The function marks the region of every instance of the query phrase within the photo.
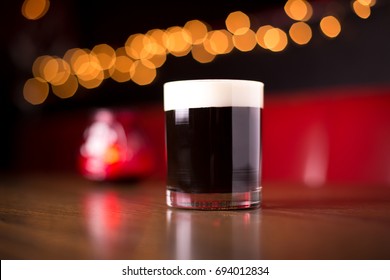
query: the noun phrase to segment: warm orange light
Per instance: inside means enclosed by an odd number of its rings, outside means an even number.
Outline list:
[[[373,6],[376,4],[376,0],[355,0],[358,2],[363,5],[372,7]]]
[[[49,82],[56,77],[57,74],[59,69],[59,64],[56,58],[52,57],[48,60],[47,60],[43,66],[43,78],[47,81]]]
[[[264,38],[264,37],[267,31],[273,28],[274,27],[270,25],[260,26],[256,33],[256,40],[259,46],[260,46],[265,49],[269,48],[265,45]]]
[[[287,15],[292,19],[300,21],[306,21],[310,19],[313,13],[312,7],[310,3],[304,0],[288,0],[285,5],[284,9]]]
[[[159,29],[152,29],[146,33],[146,37],[147,35],[149,39],[149,44],[145,45],[148,52],[154,55],[164,55],[168,52],[167,51],[166,47],[164,46],[164,42],[167,38],[167,34],[163,30]]]
[[[139,85],[146,85],[152,83],[156,76],[156,70],[154,66],[151,62],[142,60],[138,60],[133,63],[130,70],[131,78],[133,81]]]
[[[161,54],[163,55],[154,55],[148,59],[147,60],[151,62],[152,64],[153,62],[154,68],[158,68],[162,66],[165,63],[166,59],[166,54]]]
[[[75,49],[69,52],[71,53],[69,54],[65,53],[64,59],[66,59],[70,65],[73,73],[77,75],[81,75],[87,71],[89,66],[89,50]],[[70,58],[67,57],[71,56],[70,57]]]
[[[310,27],[307,23],[303,22],[296,22],[290,27],[289,34],[292,40],[296,43],[300,45],[302,45],[306,44],[311,40],[312,36],[312,31]]]
[[[191,44],[189,42],[191,39],[190,35],[187,30],[177,26],[167,28],[166,32],[167,36],[164,39],[164,44],[166,48],[172,55],[180,57],[186,55],[190,52],[191,48]]]
[[[22,6],[21,11],[24,17],[30,20],[36,20],[42,18],[47,12],[51,3],[47,0],[25,0]]]
[[[91,76],[78,76],[78,78],[79,84],[88,89],[96,88],[96,87],[100,86],[100,85],[104,79],[104,75],[103,71],[99,71],[97,75],[92,78]]]
[[[82,50],[79,48],[74,48],[67,50],[64,55],[63,60],[67,62],[69,64],[70,68],[71,74],[75,74],[75,73],[73,69],[72,62],[73,55],[80,50]]]
[[[78,82],[77,78],[73,75],[70,75],[66,81],[66,82],[63,83],[58,85],[53,85],[52,83],[52,90],[55,95],[63,99],[72,97],[76,92],[78,88]]]
[[[233,35],[233,42],[235,47],[239,50],[243,52],[247,52],[253,50],[256,45],[256,36],[254,32],[250,29],[248,29],[246,33],[239,35]]]
[[[205,39],[206,39],[208,31],[206,24],[205,24],[199,20],[192,20],[188,22],[184,25],[184,29],[189,32],[190,37],[185,37],[186,39],[190,39],[188,43],[195,45],[202,44]]]
[[[115,62],[116,57],[115,50],[110,46],[106,44],[99,44],[94,47],[91,52],[91,55],[95,55],[98,60],[100,65],[103,70],[107,70],[113,66]]]
[[[227,30],[221,29],[223,30],[218,30],[210,31],[208,34],[207,40],[204,42],[204,46],[206,50],[210,53],[215,55],[218,54],[226,54],[231,52],[234,46],[233,44],[232,37],[231,32],[230,34]]]
[[[371,13],[371,9],[369,4],[362,4],[362,0],[360,1],[354,1],[352,6],[354,11],[356,15],[363,19],[367,19],[370,15]],[[366,3],[365,1],[364,3]]]
[[[23,95],[26,101],[34,105],[42,104],[46,99],[48,95],[49,91],[49,86],[47,82],[40,78],[30,78],[25,82],[23,90]]]
[[[325,16],[320,22],[320,28],[323,33],[328,37],[333,38],[338,36],[341,31],[341,27],[340,23],[337,18],[336,18],[333,16]]]
[[[136,34],[130,35],[125,44],[125,48],[127,55],[134,59],[143,59],[147,58],[150,54],[146,47],[150,44],[150,37],[143,34],[137,33],[139,34]]]
[[[37,58],[35,60],[32,67],[33,76],[35,77],[44,78],[44,72],[43,72],[45,64],[52,59],[52,57],[48,55],[44,55]]]
[[[104,73],[98,60],[97,57],[90,53],[85,58],[84,56],[80,57],[79,57],[77,61],[81,61],[81,65],[78,72],[76,70],[76,74],[79,80],[84,82],[91,81],[92,84],[96,84],[97,80],[104,79]],[[87,88],[92,88],[88,84]]]
[[[288,42],[286,33],[282,30],[278,28],[272,28],[267,31],[264,36],[264,43],[267,48],[274,52],[279,52],[285,49],[287,45]]]
[[[57,86],[65,83],[69,77],[70,75],[70,67],[68,63],[64,60],[59,58],[56,59],[58,67],[58,68],[55,76],[50,81],[51,84],[53,85],[57,85]]]
[[[208,63],[214,60],[215,56],[215,55],[208,52],[205,48],[203,44],[199,44],[201,45],[194,45],[192,48],[191,53],[193,58],[197,61],[201,63]]]
[[[112,79],[118,82],[126,82],[130,80],[131,78],[130,73],[130,69],[133,63],[132,59],[125,55],[118,55],[118,53],[120,53],[121,52],[117,50],[117,55],[116,61],[113,67],[109,69],[110,74]]]
[[[161,46],[154,38],[148,35],[145,36],[143,51],[143,57],[139,59],[149,59],[155,55],[165,55],[166,53],[166,51],[165,47]]]
[[[225,22],[227,28],[232,34],[237,35],[242,35],[246,33],[250,27],[250,20],[248,16],[246,14],[241,11],[237,11],[229,14]]]

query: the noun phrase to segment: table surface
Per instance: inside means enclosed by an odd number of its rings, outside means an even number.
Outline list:
[[[76,176],[55,175],[7,177],[0,180],[0,259],[157,259],[329,259],[390,259],[390,187],[329,185],[317,188],[285,184],[264,184],[263,189],[263,204],[261,209],[228,211],[203,211],[172,209],[165,205],[165,186],[162,180],[148,180],[135,182],[109,183],[92,182]]]

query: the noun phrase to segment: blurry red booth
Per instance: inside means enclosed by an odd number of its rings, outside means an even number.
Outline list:
[[[311,186],[319,186],[326,183],[337,183],[390,185],[390,88],[363,88],[355,87],[349,88],[322,90],[316,90],[277,96],[267,95],[264,109],[263,132],[263,175],[264,181],[298,182]]]

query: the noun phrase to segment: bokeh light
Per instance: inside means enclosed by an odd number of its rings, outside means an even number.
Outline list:
[[[238,34],[233,35],[233,43],[235,47],[239,50],[243,52],[247,52],[253,50],[257,43],[256,40],[256,34],[250,29],[248,29],[246,33],[237,35]]]
[[[186,37],[186,39],[190,39],[189,43],[193,45],[198,45],[203,43],[207,36],[208,30],[208,26],[207,28],[206,24],[199,20],[190,20],[192,21],[188,21],[184,26],[184,29],[189,33],[190,37]]]
[[[216,56],[215,54],[212,54],[206,50],[203,44],[199,44],[201,45],[194,45],[192,48],[191,53],[193,58],[197,61],[201,63],[208,63],[212,61],[213,61]]]
[[[225,23],[228,31],[235,35],[242,35],[246,33],[250,27],[250,20],[248,16],[244,13],[241,11],[238,11],[230,13],[226,19]]]
[[[115,63],[113,67],[109,69],[109,72],[112,79],[120,83],[126,82],[130,80],[131,78],[130,73],[130,69],[133,63],[133,60],[129,57],[125,55],[123,55],[123,49],[119,48],[116,52],[116,59]]]
[[[334,38],[338,36],[341,31],[341,26],[339,21],[338,20],[338,19],[333,16],[325,16],[320,22],[320,28],[321,30],[324,34],[325,35],[330,38]]]
[[[370,4],[363,4],[360,2],[364,0],[359,0],[361,1],[354,1],[352,5],[354,11],[357,16],[363,19],[367,19],[370,16],[371,12]],[[367,2],[362,2],[364,3],[370,2],[367,0]]]
[[[149,51],[144,47],[150,43],[150,41],[149,36],[147,36],[143,34],[138,33],[136,34],[130,35],[125,44],[125,47],[127,55],[134,59],[143,59],[148,58],[149,52]]]
[[[91,54],[88,54],[86,58],[87,58],[86,62],[81,66],[82,72],[80,69],[80,72],[76,72],[76,74],[79,80],[86,81],[91,81],[96,79],[100,80],[100,78],[104,79],[104,73],[102,68],[97,57],[90,53]]]
[[[146,50],[147,48],[148,52],[154,55],[166,55],[167,51],[166,46],[165,48],[164,41],[165,41],[167,36],[165,32],[166,31],[164,31],[160,29],[152,29],[146,33],[146,37],[147,35],[149,39],[148,42],[150,43],[146,45]]]
[[[45,60],[44,64],[42,66],[42,78],[49,82],[55,78],[58,72],[59,68],[59,64],[56,58],[54,57],[50,57],[49,59]]]
[[[269,48],[266,46],[264,41],[264,37],[267,31],[273,28],[273,26],[269,25],[266,25],[259,27],[256,33],[256,40],[259,46],[260,46],[265,49],[267,49]]]
[[[376,4],[376,0],[355,0],[358,2],[363,5],[369,6],[371,7],[375,5]]]
[[[139,85],[147,85],[153,82],[156,78],[158,68],[163,66],[167,59],[168,54],[180,57],[187,55],[191,52],[192,58],[200,63],[208,63],[214,60],[217,55],[228,54],[235,48],[242,52],[252,51],[257,45],[274,52],[281,52],[287,47],[289,38],[284,30],[268,25],[261,26],[255,31],[251,29],[251,22],[249,16],[240,10],[231,13],[226,17],[225,24],[227,29],[211,30],[209,25],[198,19],[187,21],[183,27],[173,26],[166,29],[153,29],[144,34],[138,33],[130,35],[127,39],[124,46],[115,50],[109,45],[104,43],[94,46],[92,50],[77,48],[69,49],[62,58],[48,55],[44,55],[37,58],[32,65],[33,78],[26,81],[23,93],[26,100],[32,104],[40,104],[46,100],[50,84],[54,94],[61,98],[68,98],[74,95],[80,85],[89,89],[98,87],[108,76],[120,83],[132,80]],[[288,17],[295,21],[289,29],[288,34],[292,41],[299,45],[306,45],[312,38],[312,27],[306,22],[313,17],[313,6],[306,0],[287,0],[284,6],[284,10]],[[22,7],[22,14],[29,19],[39,19],[48,11],[50,3],[48,0],[24,0]],[[326,16],[320,20],[320,29],[324,35],[330,38],[337,37],[341,31],[341,22],[333,16]],[[371,16],[371,7],[376,4],[376,0],[353,0],[351,4],[353,12],[361,18],[365,19]]]
[[[152,63],[153,63],[155,69],[156,68],[162,67],[165,62],[167,57],[166,58],[166,54],[161,54],[163,55],[154,55],[148,59],[146,60],[148,61]]]
[[[191,36],[187,30],[182,28],[178,26],[173,26],[175,27],[171,27],[166,30],[166,34],[167,36],[163,38],[164,40],[164,44],[169,53],[170,53],[175,56],[179,57],[187,55],[190,52],[191,48],[191,44],[189,43],[191,40]]]
[[[89,50],[85,49],[86,50],[80,49],[76,49],[71,51],[69,62],[70,65],[73,73],[77,75],[81,75],[87,71],[89,66]],[[68,57],[65,58],[68,59]]]
[[[313,11],[312,7],[310,3],[304,0],[288,0],[285,5],[284,9],[286,13],[291,19],[299,21],[306,21],[310,19],[312,17]]]
[[[146,85],[152,83],[156,76],[156,70],[153,64],[153,63],[150,62],[146,60],[136,60],[131,66],[130,71],[131,79],[136,83],[139,85]]]
[[[52,85],[51,87],[54,94],[59,97],[63,99],[72,97],[76,92],[78,88],[78,82],[77,78],[73,75],[70,75],[66,81],[67,82],[57,85]]]
[[[210,31],[207,38],[204,43],[204,46],[206,50],[210,53],[215,55],[220,54],[226,54],[231,52],[234,47],[232,39],[232,34],[226,30],[222,29],[223,30],[218,30]]]
[[[23,90],[23,95],[26,101],[34,105],[42,104],[46,99],[48,96],[49,90],[49,86],[47,82],[40,78],[30,78],[25,82]]]
[[[97,75],[95,75],[95,72],[92,76],[88,75],[84,75],[78,76],[78,80],[80,85],[88,89],[92,89],[97,87],[100,86],[100,85],[104,79],[104,75],[103,71],[97,71]]]
[[[289,30],[289,34],[292,40],[296,43],[300,45],[302,45],[306,44],[311,40],[312,36],[312,31],[310,27],[307,23],[303,22],[296,22],[291,26]]]
[[[115,50],[110,46],[106,44],[99,44],[94,47],[91,52],[92,55],[96,56],[102,69],[104,70],[108,70],[109,69],[114,65],[116,58]]]
[[[32,68],[32,72],[34,77],[43,78],[44,75],[43,72],[44,67],[46,64],[52,57],[48,55],[44,55],[36,58],[33,64]]]
[[[47,12],[49,8],[50,4],[49,0],[25,0],[22,5],[21,11],[23,16],[28,19],[31,20],[37,20],[43,17]]]
[[[270,50],[274,52],[279,52],[285,49],[288,43],[288,41],[286,33],[282,30],[278,28],[272,28],[268,30],[267,30],[264,36],[264,43],[266,47]]]
[[[70,67],[68,63],[64,60],[59,58],[56,59],[57,65],[58,66],[57,69],[56,74],[50,81],[51,84],[54,85],[60,85],[65,83],[68,79],[70,75]]]

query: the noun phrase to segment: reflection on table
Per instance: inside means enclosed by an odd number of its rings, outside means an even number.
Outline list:
[[[161,181],[143,181],[118,184],[106,183],[94,183],[78,177],[58,176],[5,178],[0,183],[0,259],[227,259],[390,259],[390,188],[375,186],[325,186],[321,188],[309,188],[291,185],[263,185],[263,205],[261,209],[232,211],[197,211],[168,208],[165,203],[165,184]]]

